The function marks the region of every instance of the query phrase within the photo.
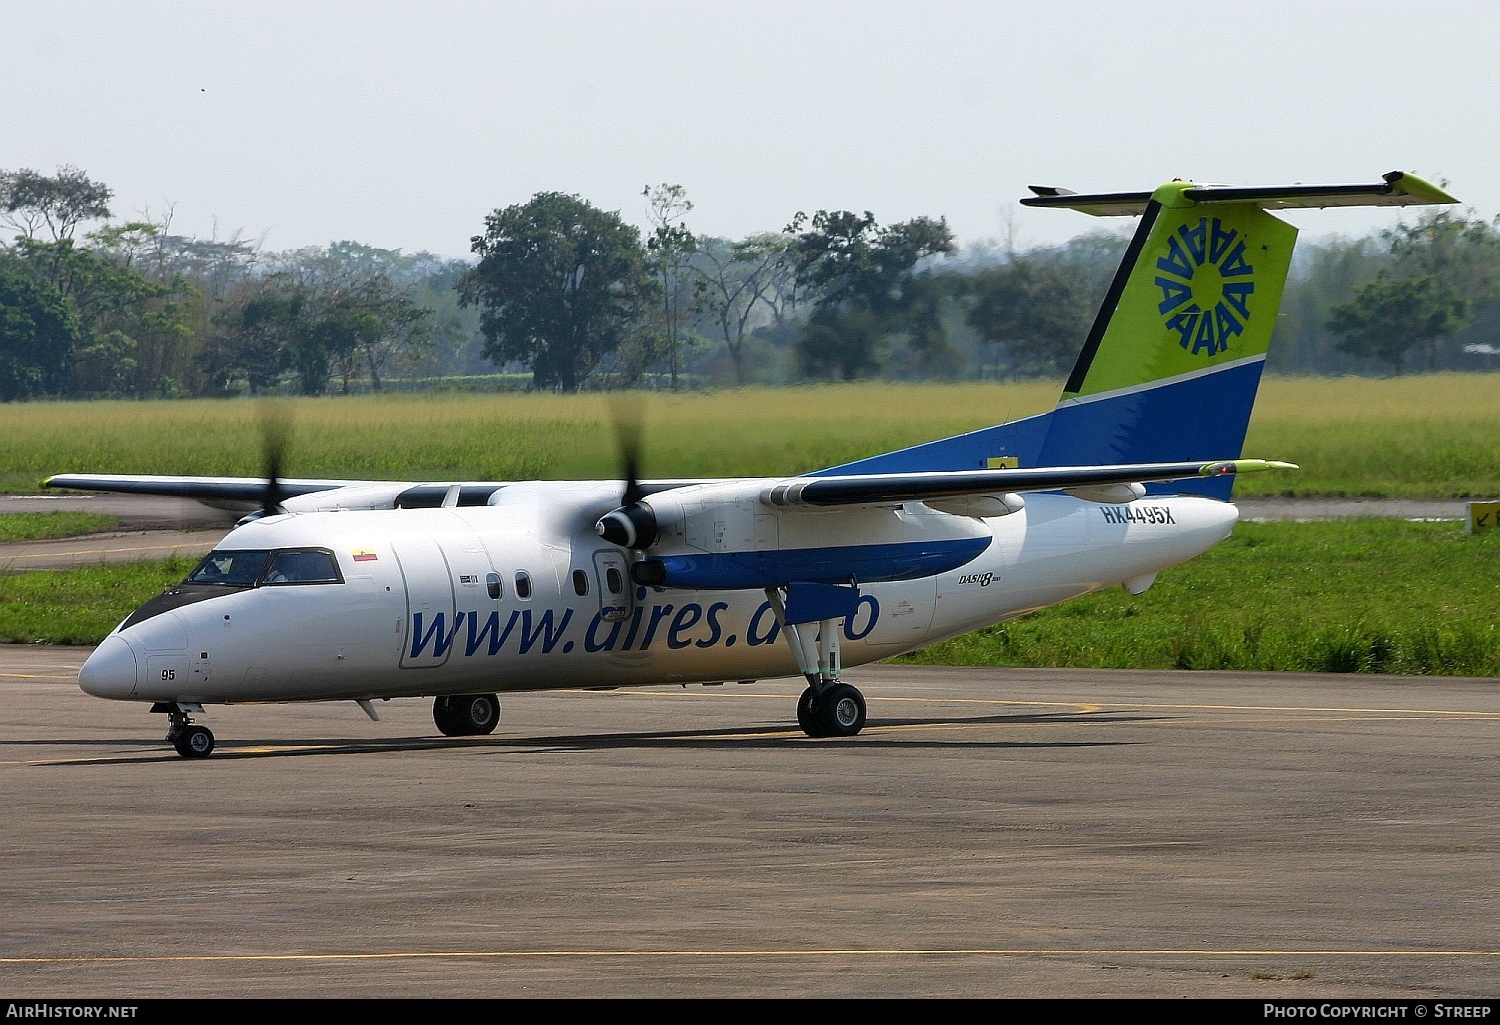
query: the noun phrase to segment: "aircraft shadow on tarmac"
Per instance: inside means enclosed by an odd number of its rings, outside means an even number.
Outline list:
[[[244,759],[476,749],[534,753],[661,747],[713,749],[776,748],[814,744],[856,744],[863,747],[914,749],[1055,749],[1127,746],[1141,742],[1136,740],[1034,740],[1022,741],[993,738],[943,738],[904,736],[908,731],[957,729],[966,730],[984,726],[1086,725],[1112,726],[1165,721],[1171,718],[1109,711],[888,719],[870,719],[859,738],[813,740],[789,723],[732,728],[545,736],[448,738],[432,736],[368,739],[302,739],[223,741],[216,747],[212,761]],[[151,751],[141,750],[142,739],[28,740],[0,741],[0,747],[70,745],[101,751],[99,755],[65,758],[39,758],[32,765],[114,765],[163,761],[176,763],[182,761],[168,744]]]

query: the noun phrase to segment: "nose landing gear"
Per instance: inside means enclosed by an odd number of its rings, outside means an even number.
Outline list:
[[[161,702],[153,705],[151,711],[168,714],[170,726],[165,738],[183,758],[199,759],[208,757],[214,749],[215,741],[213,734],[208,728],[194,723],[188,711],[202,711],[201,705],[188,706],[172,702]]]

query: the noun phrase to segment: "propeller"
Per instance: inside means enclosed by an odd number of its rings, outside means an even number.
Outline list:
[[[641,422],[638,413],[616,405],[613,416],[623,477],[625,484],[620,507],[604,515],[595,525],[596,532],[606,541],[633,550],[648,548],[659,536],[655,513],[643,500],[645,492],[640,483]]]
[[[263,407],[261,420],[263,455],[266,481],[257,518],[285,513],[281,504],[286,495],[281,483],[283,473],[284,459],[290,436],[290,417],[285,408],[269,404]]]

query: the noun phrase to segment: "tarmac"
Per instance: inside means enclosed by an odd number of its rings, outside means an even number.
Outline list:
[[[797,682],[504,695],[504,720],[493,737],[442,739],[425,700],[386,701],[373,723],[352,703],[213,707],[199,717],[219,738],[210,760],[185,762],[162,740],[166,723],[143,705],[90,699],[75,682],[88,648],[0,645],[0,993],[12,999],[228,997],[737,997],[1248,998],[1256,1000],[1494,1000],[1500,997],[1500,764],[1500,680],[1336,675],[864,667],[845,673],[869,698],[869,724],[858,738],[810,740],[793,724]],[[0,512],[82,506],[121,517],[122,531],[0,549],[12,570],[209,551],[234,520],[190,502],[110,496],[0,497]],[[1240,502],[1244,519],[1362,515],[1461,518],[1464,503],[1264,503]]]
[[[494,736],[448,740],[436,734],[427,701],[392,700],[372,723],[352,703],[219,707],[200,717],[220,738],[211,759],[180,760],[144,705],[89,699],[73,678],[88,649],[0,646],[0,777],[6,843],[0,846],[0,992],[12,999],[214,997],[751,997],[1221,998],[1491,1000],[1500,997],[1500,765],[1500,680],[1274,674],[862,667],[845,674],[868,695],[870,723],[857,738],[811,740],[793,725],[796,683],[508,695]]]

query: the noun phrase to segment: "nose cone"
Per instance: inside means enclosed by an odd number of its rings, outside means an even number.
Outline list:
[[[79,682],[82,689],[89,694],[104,698],[127,699],[133,694],[137,680],[137,661],[135,653],[129,644],[117,634],[106,638],[89,657],[81,668],[79,674]]]

